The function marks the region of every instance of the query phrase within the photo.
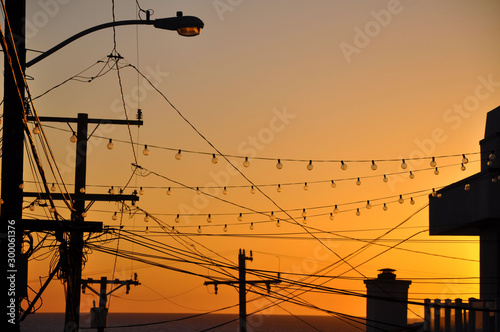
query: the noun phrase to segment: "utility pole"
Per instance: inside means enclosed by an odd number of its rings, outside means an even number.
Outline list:
[[[278,279],[270,280],[264,280],[246,281],[246,260],[253,261],[252,252],[250,250],[250,256],[246,257],[245,250],[240,248],[238,258],[238,264],[239,276],[238,281],[208,281],[204,282],[204,285],[214,285],[215,289],[215,294],[219,293],[218,292],[218,284],[229,285],[234,285],[238,284],[239,294],[239,332],[247,332],[247,326],[246,299],[246,284],[259,284],[263,283],[266,284],[268,292],[270,291],[270,284],[277,284],[281,282],[278,274]]]
[[[108,311],[106,307],[107,303],[107,296],[114,292],[123,286],[126,286],[126,294],[129,294],[130,285],[140,285],[137,279],[137,275],[138,274],[134,273],[134,280],[131,279],[123,281],[117,279],[108,281],[106,277],[101,277],[100,281],[91,278],[82,280],[82,291],[84,294],[87,287],[94,293],[99,296],[99,307],[95,307],[95,301],[94,306],[91,310],[91,328],[97,328],[97,332],[103,332],[107,325],[107,315]],[[98,292],[88,285],[96,283],[100,284],[100,292]],[[107,292],[107,284],[118,285],[117,287]]]
[[[1,268],[2,310],[2,326],[7,327],[7,330],[19,331],[19,306],[20,298],[25,296],[26,286],[22,286],[20,282],[26,272],[22,270],[21,257],[21,245],[23,230],[19,224],[22,217],[23,152],[24,138],[24,126],[23,122],[25,89],[24,80],[24,74],[26,58],[25,45],[25,20],[26,0],[5,0],[5,35],[6,43],[2,45],[4,52],[4,97],[3,126],[1,190],[2,203],[0,221],[1,226],[0,247],[2,258]]]

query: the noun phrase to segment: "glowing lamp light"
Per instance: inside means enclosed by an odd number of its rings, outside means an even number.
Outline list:
[[[374,160],[372,160],[371,169],[373,170],[377,170],[378,166],[376,164]]]
[[[178,151],[175,155],[175,159],[177,160],[181,160],[182,158],[182,152],[183,151],[179,150]]]
[[[110,151],[111,150],[114,148],[114,143],[113,145],[112,139],[109,139],[109,141],[107,145],[107,147]]]
[[[276,166],[277,169],[281,169],[283,168],[283,164],[282,164],[280,159],[278,159]]]
[[[75,133],[73,132],[72,136],[70,138],[70,142],[72,143],[76,143],[77,141],[77,137]]]
[[[403,169],[407,169],[408,166],[406,162],[405,163],[405,159],[402,159],[401,168]]]
[[[144,146],[143,154],[146,156],[148,156],[150,154],[150,150],[149,150],[147,145]]]
[[[312,163],[312,160],[310,160],[308,165],[307,166],[307,170],[311,170],[309,171],[313,170],[313,166],[314,167]]]
[[[204,26],[204,24],[199,18],[191,16],[183,16],[182,12],[178,10],[176,17],[158,19],[154,20],[153,24],[155,28],[178,31],[177,32],[180,36],[191,37],[196,36],[200,34],[201,30]]]
[[[250,165],[250,161],[249,163],[248,157],[245,157],[245,160],[243,164],[244,167],[249,167]]]

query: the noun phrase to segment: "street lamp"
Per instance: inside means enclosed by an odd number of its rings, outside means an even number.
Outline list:
[[[164,18],[151,20],[148,15],[146,20],[128,20],[111,22],[98,25],[80,32],[65,40],[26,63],[26,67],[28,68],[72,42],[80,38],[93,32],[107,28],[126,25],[153,25],[155,28],[173,31],[177,31],[179,35],[189,37],[195,36],[199,35],[204,25],[203,21],[197,17],[191,16],[183,16],[182,12],[178,10],[176,17]]]

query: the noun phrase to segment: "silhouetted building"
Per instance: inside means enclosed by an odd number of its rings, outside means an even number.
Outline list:
[[[381,270],[376,279],[369,279],[364,281],[367,288],[367,323],[366,332],[392,331],[403,331],[407,325],[407,309],[408,291],[411,281],[407,280],[397,280],[394,269],[386,268]]]

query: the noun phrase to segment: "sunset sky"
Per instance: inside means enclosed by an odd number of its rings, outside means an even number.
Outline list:
[[[135,207],[120,216],[121,204],[96,201],[85,218],[121,230],[137,243],[103,234],[110,241],[93,245],[139,253],[159,254],[140,245],[146,238],[235,266],[239,249],[253,250],[253,262],[247,262],[248,268],[282,273],[287,278],[321,285],[327,278],[306,278],[308,274],[332,276],[325,286],[365,293],[364,279],[376,277],[379,268],[394,268],[398,278],[413,280],[409,296],[412,300],[479,297],[479,238],[428,236],[428,195],[435,190],[479,171],[479,140],[483,139],[486,113],[500,104],[500,45],[498,41],[500,5],[499,1],[336,1],[155,0],[138,2],[143,10],[154,9],[153,19],[174,16],[177,10],[201,18],[206,25],[198,37],[187,38],[148,26],[116,28],[116,50],[122,57],[117,66],[106,57],[113,52],[113,29],[96,32],[74,42],[27,70],[29,87],[34,101],[39,116],[69,116],[87,112],[90,118],[125,119],[122,91],[128,117],[134,120],[138,108],[145,114],[143,127],[99,126],[89,141],[87,183],[87,193],[107,193],[109,188],[125,188],[127,194],[142,187],[144,191]],[[238,293],[231,286],[220,286],[216,296],[213,287],[202,285],[208,279],[105,254],[93,248],[88,253],[83,278],[130,278],[137,272],[141,286],[133,287],[128,295],[120,289],[111,300],[110,312],[204,312],[238,304]],[[27,24],[27,49],[42,51],[87,28],[113,20],[111,1],[50,1],[28,1]],[[42,124],[65,182],[73,192],[75,145],[69,141],[71,131],[67,124]],[[298,297],[321,308],[352,315],[365,316],[365,298],[308,292]],[[37,291],[47,276],[56,250],[41,249],[29,264],[29,285]],[[58,279],[44,293],[41,312],[64,312],[64,287]],[[155,262],[212,278],[228,278],[207,267],[155,258]],[[136,19],[138,10],[135,0],[115,2],[116,20]],[[321,314],[325,313],[289,303],[266,310],[265,314]],[[24,179],[27,191],[37,190],[26,156]],[[97,297],[88,292],[82,296],[81,311],[87,313]],[[268,305],[268,300],[260,298],[248,304],[249,314]],[[47,212],[38,207],[34,211],[24,210],[27,218],[43,218]],[[421,307],[411,306],[410,318],[424,314]],[[468,157],[465,171],[461,171],[462,153]],[[59,202],[61,215],[69,217],[67,209]],[[439,174],[428,164],[435,157]],[[133,174],[132,162],[144,168]],[[330,219],[336,204],[340,212]],[[149,156],[143,154],[144,145],[148,145]],[[106,149],[111,138],[115,149]],[[28,61],[38,53],[28,52]],[[402,158],[409,167],[401,169]],[[341,160],[349,167],[342,171]],[[171,225],[180,233],[171,234]],[[181,149],[182,159],[174,158]],[[49,174],[48,183],[57,181]],[[372,171],[372,159],[378,167]],[[250,166],[243,165],[247,156]],[[276,167],[279,158],[283,168]]]

